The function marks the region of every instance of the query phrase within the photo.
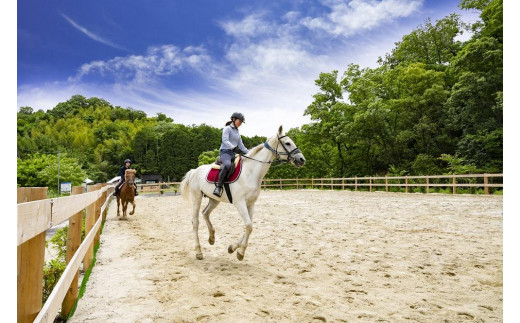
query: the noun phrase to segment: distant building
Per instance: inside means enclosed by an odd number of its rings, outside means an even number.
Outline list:
[[[161,174],[142,174],[141,179],[141,183],[146,184],[159,183],[163,182],[163,179]]]

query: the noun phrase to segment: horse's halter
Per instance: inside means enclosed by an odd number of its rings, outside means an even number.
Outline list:
[[[301,151],[298,147],[297,147],[293,149],[290,153],[281,140],[282,138],[287,137],[286,135],[282,136],[281,137],[277,135],[278,137],[278,141],[276,149],[272,148],[266,141],[263,146],[272,152],[276,155],[276,160],[287,162],[289,162],[294,159],[294,155],[302,152]],[[278,147],[280,144],[285,151],[286,152],[282,152],[278,151]],[[284,160],[281,156],[288,156]]]

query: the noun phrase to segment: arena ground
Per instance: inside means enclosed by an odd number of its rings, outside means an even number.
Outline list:
[[[448,322],[471,321],[502,322],[503,249],[502,220],[503,196],[385,193],[338,191],[292,190],[288,191],[263,191],[257,201],[252,235],[243,262],[228,253],[226,247],[241,237],[244,229],[242,221],[232,204],[221,204],[210,217],[216,230],[216,243],[211,247],[207,241],[208,233],[202,217],[199,231],[204,259],[196,261],[189,208],[180,196],[138,197],[136,212],[128,221],[117,221],[115,201],[110,205],[95,265],[83,296],[70,322],[364,322]]]

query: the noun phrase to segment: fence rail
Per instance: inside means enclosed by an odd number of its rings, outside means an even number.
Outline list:
[[[106,208],[110,201],[114,187],[104,184],[90,185],[86,194],[83,187],[73,187],[72,195],[68,197],[46,199],[47,188],[18,188],[17,221],[18,232],[17,237],[17,312],[18,322],[53,322],[61,309],[62,316],[67,316],[77,298],[77,280],[80,265],[83,261],[83,270],[90,268],[92,264],[94,245],[98,243],[101,225],[106,217]],[[42,307],[43,273],[45,246],[45,234],[46,230],[69,219],[69,228],[67,240],[67,266],[47,300]],[[81,243],[81,227],[83,212],[85,209],[85,239]]]
[[[404,188],[408,194],[410,188],[425,187],[428,194],[431,188],[451,188],[453,194],[457,194],[457,188],[483,188],[485,194],[489,194],[489,188],[503,188],[503,174],[462,174],[460,175],[439,175],[417,176],[391,176],[359,177],[337,178],[301,178],[279,179],[264,179],[260,187],[264,189],[276,188],[280,189],[295,188],[309,188],[313,189],[317,188],[326,189],[353,189],[357,191],[359,188],[368,187],[370,192],[379,187],[384,187],[387,192],[391,187]],[[162,194],[166,191],[173,191],[176,195],[180,190],[180,182],[164,182],[160,183],[137,184],[139,192],[155,192]],[[501,183],[492,183],[495,179]],[[441,183],[443,180],[448,182]]]
[[[147,193],[152,192],[157,192],[161,195],[166,191],[172,191],[176,194],[180,192],[180,182],[162,182],[160,183],[136,184],[139,192],[143,192]]]
[[[431,188],[438,188],[440,187],[451,188],[453,194],[457,194],[457,188],[467,187],[468,188],[483,188],[485,194],[489,194],[489,188],[503,188],[503,174],[465,174],[463,175],[439,175],[417,176],[390,176],[335,178],[303,178],[281,179],[263,179],[261,186],[263,189],[274,188],[282,189],[287,188],[309,188],[313,189],[317,188],[326,189],[352,189],[357,190],[362,187],[367,187],[371,193],[375,187],[385,187],[387,193],[391,187],[404,188],[408,194],[410,188],[419,187],[425,187],[428,194]],[[493,183],[493,179],[498,179],[499,183]],[[449,182],[440,183],[444,180],[449,180]]]

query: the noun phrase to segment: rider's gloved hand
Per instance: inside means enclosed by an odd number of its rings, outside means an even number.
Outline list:
[[[237,154],[241,154],[241,155],[245,153],[237,146],[238,147],[233,148],[233,152],[235,152]]]

